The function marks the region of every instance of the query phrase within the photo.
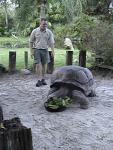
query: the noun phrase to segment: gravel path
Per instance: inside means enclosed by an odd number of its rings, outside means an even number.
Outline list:
[[[32,129],[34,150],[113,150],[113,79],[109,78],[103,78],[96,75],[95,80],[96,84],[95,84],[97,96],[93,98],[90,98],[90,107],[86,110],[80,109],[78,105],[70,106],[66,111],[57,113],[51,113],[46,111],[43,104],[46,100],[47,95],[49,88],[49,84],[50,82],[48,76],[47,78],[48,86],[43,86],[39,88],[35,87],[36,81],[36,75],[28,75],[26,76],[18,74],[14,75],[6,75],[0,77],[0,104],[3,108],[4,114],[4,119],[10,119],[18,116],[21,120],[24,125]]]

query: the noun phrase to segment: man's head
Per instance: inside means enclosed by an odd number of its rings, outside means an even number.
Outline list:
[[[43,32],[45,30],[47,26],[47,22],[46,18],[41,18],[40,21],[40,28]]]

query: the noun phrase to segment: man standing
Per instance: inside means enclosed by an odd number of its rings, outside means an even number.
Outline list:
[[[29,42],[31,54],[31,58],[34,58],[34,62],[36,65],[36,70],[38,77],[38,82],[36,83],[36,87],[40,87],[42,85],[47,85],[46,80],[45,82],[45,77],[47,66],[47,64],[50,60],[48,50],[48,46],[50,46],[50,49],[51,47],[53,58],[54,56],[54,38],[52,33],[47,27],[47,22],[45,18],[41,18],[40,22],[40,26],[32,31],[32,32],[30,36],[30,42]]]

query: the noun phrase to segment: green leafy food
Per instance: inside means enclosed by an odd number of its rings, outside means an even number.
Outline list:
[[[67,97],[59,98],[55,97],[49,100],[48,101],[48,107],[49,107],[53,109],[58,109],[60,107],[68,107],[69,105],[70,103],[71,105],[72,100],[70,98],[66,96]]]

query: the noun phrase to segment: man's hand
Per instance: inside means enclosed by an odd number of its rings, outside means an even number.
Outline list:
[[[55,51],[54,53],[54,45],[55,44],[51,45],[51,51],[52,51],[51,55],[54,60]]]

